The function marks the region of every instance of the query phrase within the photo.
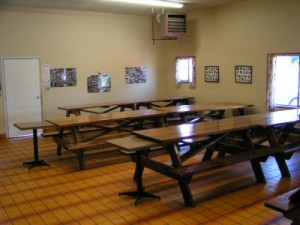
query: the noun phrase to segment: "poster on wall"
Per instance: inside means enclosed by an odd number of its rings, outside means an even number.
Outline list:
[[[252,66],[243,66],[237,65],[239,66],[235,66],[235,82],[238,83],[251,84],[252,82]]]
[[[43,64],[42,67],[42,77],[43,85],[47,91],[48,90],[50,89],[50,71],[51,69],[50,65],[47,64]]]
[[[144,66],[140,67],[126,67],[125,70],[125,77],[126,83],[130,84],[141,83],[146,83],[146,67]]]
[[[87,77],[87,89],[88,93],[98,93],[109,92],[111,89],[111,75],[108,75],[101,74],[97,75],[91,75]]]
[[[51,87],[65,87],[76,86],[77,84],[77,72],[76,68],[56,68],[50,70],[50,79]]]

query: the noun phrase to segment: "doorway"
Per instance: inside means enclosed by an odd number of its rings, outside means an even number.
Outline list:
[[[2,58],[3,74],[3,91],[5,102],[5,109],[6,131],[9,138],[32,134],[31,130],[20,131],[19,129],[14,126],[14,123],[27,122],[33,122],[42,120],[42,102],[40,78],[40,59],[36,57],[14,58],[7,58]]]

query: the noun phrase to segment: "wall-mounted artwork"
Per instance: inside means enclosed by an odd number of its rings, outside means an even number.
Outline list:
[[[238,83],[251,84],[252,82],[252,66],[235,66],[235,82]]]
[[[76,68],[56,68],[50,70],[50,79],[51,87],[61,87],[76,86],[77,84],[77,72]]]
[[[146,83],[146,67],[144,66],[140,67],[126,67],[125,70],[125,77],[126,83],[130,84],[139,83]]]
[[[100,74],[98,75],[91,75],[87,77],[87,89],[88,93],[98,93],[109,92],[111,89],[111,75],[105,75]]]
[[[208,82],[219,82],[219,66],[205,66],[205,81]]]

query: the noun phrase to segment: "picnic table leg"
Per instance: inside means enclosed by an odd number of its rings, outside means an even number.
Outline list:
[[[180,186],[181,191],[184,201],[187,206],[193,206],[195,205],[194,201],[189,184],[191,180],[192,177],[187,178],[189,179],[178,180],[179,188]],[[171,157],[171,159],[173,167],[178,167],[182,166],[182,161],[179,152],[180,151],[178,143],[172,143],[172,144],[166,147]]]
[[[59,128],[58,138],[60,141],[63,137],[63,128]],[[60,144],[57,144],[57,155],[61,155],[61,151],[62,147]]]
[[[290,173],[288,166],[287,166],[284,154],[275,154],[275,158],[280,171],[282,176],[286,177],[290,177],[291,176]],[[280,146],[280,145],[276,137],[276,133],[273,127],[266,129],[268,141],[271,147],[273,147]]]
[[[33,136],[34,152],[34,161],[28,162],[24,162],[23,165],[29,165],[29,166],[28,170],[29,169],[33,168],[37,166],[49,166],[50,168],[50,164],[46,163],[45,160],[40,160],[39,157],[38,146],[38,142],[37,129],[33,129]]]
[[[238,108],[239,115],[241,116],[245,115],[245,111],[244,108]]]
[[[143,168],[141,160],[142,154],[140,151],[137,151],[136,154],[136,178],[137,190],[135,191],[123,192],[119,193],[119,195],[123,195],[132,196],[136,198],[135,205],[137,205],[139,200],[144,197],[151,198],[159,199],[160,201],[160,196],[155,195],[148,192],[145,192],[144,189],[142,179]]]
[[[253,171],[255,175],[256,179],[258,183],[266,183],[266,181],[263,170],[262,171],[261,163],[259,159],[254,159],[250,160]],[[243,141],[247,149],[251,150],[250,151],[255,149],[255,147],[252,141],[251,132],[251,130],[244,130],[246,131],[242,131],[241,134]]]
[[[252,159],[254,160],[250,160],[252,168],[254,172],[256,179],[257,183],[266,183],[266,181],[261,165],[259,160],[257,159]]]
[[[141,164],[138,168],[137,163],[136,166],[133,178],[136,182],[138,174],[140,172],[141,173],[141,177],[142,175],[144,170],[144,166],[142,165]],[[146,156],[144,157],[148,157],[150,152],[150,149],[146,149],[148,150],[141,151],[141,155]],[[135,156],[137,155],[135,154],[133,155],[132,156],[132,161],[136,162]],[[138,169],[139,171],[138,173]]]
[[[190,181],[186,181],[187,180],[183,181],[178,181],[180,187],[184,200],[186,206],[193,206],[191,207],[195,206],[195,202],[194,202],[193,198],[189,184]]]

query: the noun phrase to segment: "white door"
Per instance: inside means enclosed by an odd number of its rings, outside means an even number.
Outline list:
[[[6,126],[7,131],[9,138],[14,137],[22,136],[23,135],[32,134],[32,130],[21,131],[12,124],[22,122],[27,122],[42,121],[41,93],[40,80],[40,58],[3,58],[3,78],[4,83],[3,88],[5,100]]]

